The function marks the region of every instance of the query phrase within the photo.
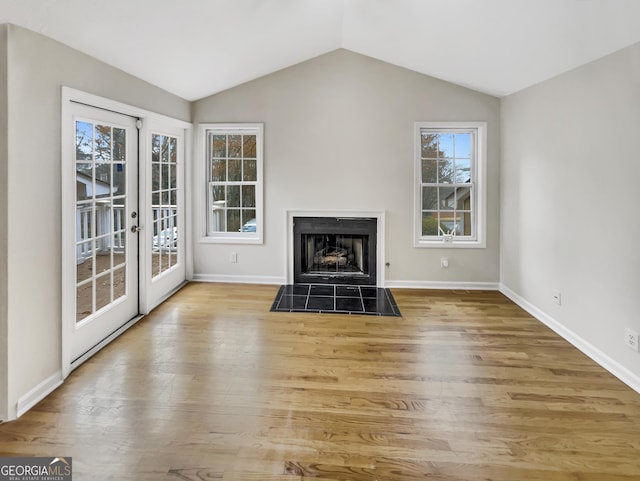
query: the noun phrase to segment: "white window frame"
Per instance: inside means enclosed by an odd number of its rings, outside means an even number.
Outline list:
[[[422,121],[414,123],[414,246],[421,248],[486,248],[486,218],[487,204],[486,200],[487,166],[487,123],[483,121],[463,122],[427,122]],[[472,155],[472,176],[473,188],[472,211],[472,236],[457,236],[440,233],[433,236],[422,236],[422,228],[421,135],[422,130],[439,131],[443,133],[455,131],[474,131],[476,142],[472,149],[476,155]]]
[[[248,244],[263,244],[264,220],[263,181],[263,155],[264,123],[206,123],[199,125],[201,170],[201,180],[205,190],[200,197],[203,206],[201,218],[201,243]],[[257,171],[256,192],[256,232],[213,232],[209,230],[212,208],[210,195],[209,162],[210,149],[208,143],[210,134],[244,135],[251,134],[256,134],[256,167]]]

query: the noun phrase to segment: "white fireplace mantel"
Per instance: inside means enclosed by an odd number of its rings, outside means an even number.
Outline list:
[[[293,239],[293,219],[296,217],[328,217],[359,218],[377,218],[377,247],[376,251],[377,261],[377,287],[385,287],[385,260],[384,256],[385,218],[385,211],[338,210],[287,210],[286,235],[286,261],[287,265],[286,274],[286,284],[294,284]]]

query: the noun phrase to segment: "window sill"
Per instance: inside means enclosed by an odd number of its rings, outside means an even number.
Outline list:
[[[263,244],[262,238],[254,237],[223,237],[205,236],[198,241],[202,244],[240,244],[259,245]]]
[[[460,249],[458,248],[467,249],[481,249],[486,248],[486,244],[484,241],[472,240],[454,240],[450,241],[440,240],[418,240],[414,240],[414,247],[419,248],[423,248]]]

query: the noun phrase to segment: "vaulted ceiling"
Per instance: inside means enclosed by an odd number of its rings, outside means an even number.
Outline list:
[[[504,96],[640,41],[640,0],[0,0],[0,23],[13,23],[52,38],[189,100],[199,99],[333,50],[343,48],[496,96]]]

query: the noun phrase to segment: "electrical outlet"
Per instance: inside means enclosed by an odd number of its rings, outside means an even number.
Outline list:
[[[625,336],[624,341],[626,346],[635,351],[639,351],[639,345],[638,332],[634,331],[629,328],[625,328]]]
[[[231,253],[230,260],[231,263],[237,263],[238,261],[238,256],[236,252],[232,252],[234,253]]]
[[[552,290],[552,298],[554,302],[558,305],[561,305],[561,292],[558,290]]]
[[[440,260],[440,265],[442,269],[446,269],[449,267],[449,263],[448,258],[444,257],[443,256]]]

